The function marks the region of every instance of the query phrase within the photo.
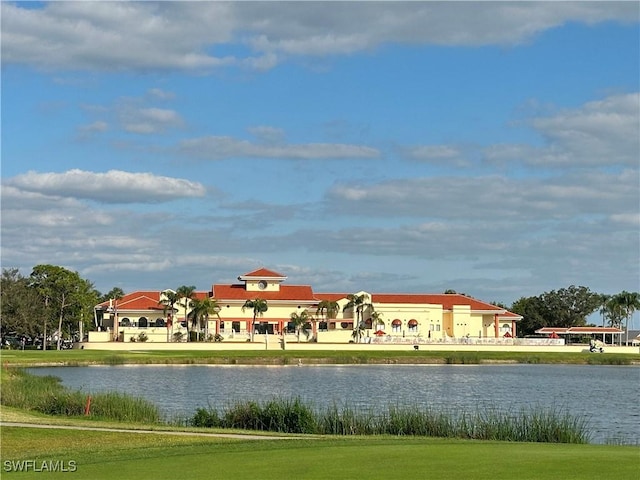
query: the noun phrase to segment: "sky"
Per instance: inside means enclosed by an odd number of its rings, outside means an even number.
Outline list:
[[[640,290],[640,4],[608,2],[39,2],[1,3],[1,236],[2,268],[18,268],[27,276],[38,263],[60,265],[80,273],[100,290],[160,290],[189,284],[204,291],[262,266],[286,275],[288,284],[311,284],[316,292],[440,293],[449,288],[488,301],[505,303],[578,284],[607,294]]]

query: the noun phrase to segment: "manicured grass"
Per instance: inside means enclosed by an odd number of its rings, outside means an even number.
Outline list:
[[[636,447],[585,445],[561,445],[470,441],[460,440],[380,437],[335,438],[300,440],[227,440],[197,437],[180,437],[158,434],[109,433],[102,432],[42,430],[6,427],[2,431],[2,462],[29,459],[75,461],[77,472],[48,474],[52,477],[83,479],[164,479],[187,478],[191,480],[218,478],[259,480],[278,479],[430,479],[519,479],[523,480],[616,478],[620,480],[637,479],[639,451]],[[3,478],[34,478],[34,472],[8,473],[3,470]]]
[[[111,364],[211,364],[273,364],[280,365],[295,364],[299,361],[310,363],[343,364],[418,364],[422,363],[451,364],[474,364],[486,362],[506,362],[536,364],[602,364],[623,365],[640,363],[640,354],[619,354],[615,353],[595,354],[576,352],[492,352],[430,351],[426,350],[412,351],[367,351],[355,352],[333,351],[149,351],[142,350],[133,352],[121,352],[94,350],[43,351],[1,351],[2,364],[26,366],[46,364],[72,365]]]

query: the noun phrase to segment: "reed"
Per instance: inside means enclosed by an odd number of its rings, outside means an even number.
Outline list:
[[[53,415],[80,416],[85,414],[85,408],[90,395],[91,401],[89,413],[92,418],[147,423],[158,423],[162,420],[158,408],[147,400],[119,393],[112,392],[91,394],[79,391],[71,391],[62,385],[59,378],[51,376],[36,376],[17,368],[4,368],[2,372],[2,394],[0,398],[0,403],[4,405]]]
[[[419,436],[504,441],[557,443],[588,443],[589,439],[587,421],[558,410],[546,410],[538,407],[514,413],[496,410],[479,410],[475,412],[448,412],[436,411],[430,408],[390,406],[381,412],[365,409],[357,410],[351,407],[334,405],[319,409],[315,409],[297,399],[275,399],[263,403],[252,401],[235,403],[229,406],[221,413],[214,409],[199,409],[189,422],[193,426],[216,428],[233,428],[292,433],[303,433],[329,435],[374,435]]]

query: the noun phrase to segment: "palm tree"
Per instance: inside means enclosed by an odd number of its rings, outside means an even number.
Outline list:
[[[176,291],[178,297],[183,300],[181,304],[185,309],[185,321],[187,329],[187,341],[190,341],[190,334],[188,318],[188,311],[192,305],[192,301],[194,297],[196,286],[186,286],[184,285],[179,287]]]
[[[371,314],[372,328],[375,332],[376,331],[380,329],[379,327],[384,327],[384,323],[382,319],[383,314],[379,312],[374,312]]]
[[[208,326],[209,315],[214,315],[220,318],[219,315],[220,308],[216,299],[208,297],[201,299],[194,299],[191,304],[192,309],[189,315],[193,327],[199,326],[199,329],[202,330],[204,325],[206,330]]]
[[[163,306],[163,313],[168,320],[167,323],[167,342],[171,341],[170,340],[170,331],[173,324],[173,316],[176,312],[175,305],[180,299],[179,294],[172,290],[165,290],[163,293],[164,297],[159,301],[159,305]]]
[[[325,322],[329,319],[335,319],[340,309],[340,307],[337,301],[323,300],[319,302],[317,307],[316,314],[323,318]]]
[[[347,297],[348,303],[343,307],[343,312],[349,309],[353,309],[356,314],[356,322],[354,322],[354,331],[351,336],[358,341],[360,340],[364,331],[364,326],[362,318],[365,309],[372,306],[369,300],[369,296],[366,294],[349,294]]]
[[[605,325],[605,318],[607,317],[608,313],[608,305],[609,301],[611,298],[611,296],[606,294],[601,294],[600,297],[600,308],[599,313],[601,314],[602,318],[602,327],[606,326]]]
[[[302,332],[308,339],[309,335],[309,331],[307,327],[310,317],[309,319],[308,311],[304,310],[300,313],[294,312],[289,316],[294,325],[296,331],[298,344],[300,341],[300,333]]]
[[[258,298],[251,300],[246,300],[242,308],[243,313],[247,309],[253,309],[253,318],[252,323],[250,329],[251,340],[253,343],[254,337],[254,328],[257,315],[258,316],[263,316],[268,309],[268,305],[266,300]]]
[[[640,310],[640,293],[636,292],[632,292],[622,291],[622,292],[613,296],[611,300],[614,306],[619,312],[621,317],[625,322],[626,342],[628,345],[628,326],[629,320],[633,315],[635,311]]]

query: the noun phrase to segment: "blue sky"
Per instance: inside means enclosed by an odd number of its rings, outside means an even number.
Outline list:
[[[316,291],[440,292],[450,288],[485,300],[506,302],[575,284],[606,294],[639,289],[640,15],[638,2],[392,2],[114,2],[2,3],[2,265],[28,272],[39,262],[63,265],[92,280],[99,290],[165,289],[187,284],[203,290],[261,266],[287,274],[290,283],[311,284]]]

